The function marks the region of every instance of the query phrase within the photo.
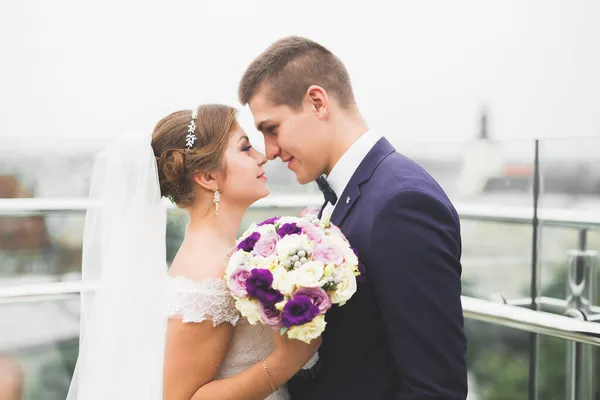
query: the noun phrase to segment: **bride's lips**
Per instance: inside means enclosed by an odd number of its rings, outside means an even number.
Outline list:
[[[264,172],[257,176],[257,179],[265,179],[266,181],[267,177],[267,175],[266,177],[265,172]]]

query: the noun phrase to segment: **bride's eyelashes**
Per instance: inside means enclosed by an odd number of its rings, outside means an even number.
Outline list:
[[[248,152],[252,149],[252,145],[246,145],[248,146],[244,146],[242,149],[242,151],[247,152]]]

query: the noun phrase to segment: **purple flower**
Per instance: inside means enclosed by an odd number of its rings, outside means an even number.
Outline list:
[[[365,269],[365,265],[359,261],[358,264],[358,272],[360,272],[360,275],[356,277],[356,282],[358,282],[362,283],[367,280],[367,278],[365,274],[366,273]]]
[[[326,312],[331,306],[331,301],[329,297],[325,291],[321,288],[315,287],[303,287],[296,290],[294,294],[294,298],[298,296],[306,296],[311,299],[312,303],[317,306],[321,314]]]
[[[281,322],[282,317],[282,313],[276,309],[274,304],[269,305],[265,305],[261,302],[259,302],[259,314],[263,322],[268,325],[275,326],[279,326]]]
[[[259,232],[253,232],[252,234],[240,242],[237,247],[239,249],[247,252],[251,252],[253,250],[256,243],[260,238],[260,236],[261,236]]]
[[[261,226],[269,224],[272,225],[276,223],[280,218],[281,217],[273,217],[271,218],[266,220],[258,224],[258,226]]]
[[[298,227],[296,223],[284,223],[277,231],[277,232],[281,238],[285,237],[286,235],[297,234],[302,233],[302,228]]]
[[[358,270],[360,273],[360,275],[356,277],[356,281],[360,283],[365,282],[366,278],[365,274],[366,272],[364,265],[360,260],[360,258],[359,257],[358,266]],[[358,252],[356,249],[351,247],[352,252],[353,251],[357,258],[360,256],[358,256]]]
[[[285,304],[282,319],[282,325],[289,328],[293,326],[302,325],[311,321],[319,314],[319,309],[308,296],[302,295],[296,296]]]
[[[257,299],[265,305],[272,305],[283,300],[283,296],[282,293],[272,287],[273,277],[272,273],[267,269],[261,269],[253,268],[251,274],[246,281],[246,290],[249,295]]]
[[[243,267],[240,267],[234,271],[231,275],[229,279],[229,287],[233,296],[242,297],[247,295],[246,287],[246,283],[247,279],[251,276],[251,272]]]

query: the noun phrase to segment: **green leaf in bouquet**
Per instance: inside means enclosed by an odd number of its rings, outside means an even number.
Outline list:
[[[280,330],[280,335],[282,336],[290,329],[287,327],[282,327]]]

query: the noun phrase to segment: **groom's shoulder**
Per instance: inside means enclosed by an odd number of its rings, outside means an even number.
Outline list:
[[[395,150],[387,157],[383,161],[374,172],[373,178],[385,185],[391,193],[403,191],[416,191],[431,195],[441,200],[448,201],[444,191],[436,180],[418,163]]]
[[[397,207],[403,208],[409,205],[421,211],[433,213],[437,215],[445,215],[450,218],[445,220],[454,225],[458,223],[458,214],[454,206],[440,185],[421,165],[396,151],[394,151],[380,163],[373,173],[370,182],[370,186],[367,191],[372,194],[372,205],[378,213]]]

